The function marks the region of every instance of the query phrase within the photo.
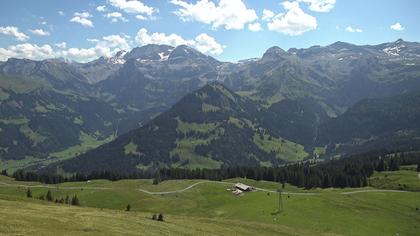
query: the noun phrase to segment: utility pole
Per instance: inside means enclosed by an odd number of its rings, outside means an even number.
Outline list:
[[[279,214],[283,211],[283,207],[282,194],[282,190],[280,187],[278,190],[279,195],[278,193],[278,214]]]

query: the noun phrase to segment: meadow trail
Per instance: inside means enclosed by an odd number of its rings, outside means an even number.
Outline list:
[[[235,183],[228,182],[208,181],[201,181],[190,185],[182,189],[177,190],[167,191],[154,192],[140,188],[136,189],[139,191],[151,195],[162,195],[178,193],[184,192],[197,186],[202,184],[211,183],[231,186],[231,185]],[[54,189],[58,186],[50,185],[33,185],[15,184],[11,184],[3,182],[0,182],[0,187],[13,187],[36,188],[43,188]],[[365,190],[360,190],[348,192],[342,192],[339,194],[346,195],[371,192],[384,192],[403,193],[410,192],[408,191],[396,190],[374,189],[367,189]],[[75,186],[69,187],[59,186],[59,188],[72,190],[73,189],[78,189],[101,190],[109,190],[114,189],[109,187],[97,187]],[[311,196],[320,195],[323,193],[307,192],[288,192],[284,191],[283,194],[294,195]],[[255,190],[265,192],[273,193],[277,193],[277,190],[273,190],[261,188],[254,187]]]

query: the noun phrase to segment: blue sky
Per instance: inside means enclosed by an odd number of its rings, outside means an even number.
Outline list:
[[[287,1],[275,0],[100,0],[96,1],[74,0],[43,0],[35,1],[14,0],[1,2],[2,14],[0,21],[0,60],[4,61],[11,57],[38,59],[57,57],[63,57],[79,61],[88,61],[100,56],[110,56],[120,49],[126,50],[150,43],[178,45],[186,44],[223,61],[232,61],[261,56],[267,48],[276,45],[284,49],[293,48],[304,48],[316,45],[327,45],[337,41],[343,41],[358,44],[377,44],[396,40],[400,38],[409,41],[420,41],[420,28],[418,24],[420,13],[420,0],[291,0]]]

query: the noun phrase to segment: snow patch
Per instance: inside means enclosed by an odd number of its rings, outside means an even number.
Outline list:
[[[383,48],[383,52],[387,54],[389,56],[400,56],[400,54],[399,54],[401,50],[402,49],[406,47],[405,45],[396,45],[398,46],[388,47],[384,49]]]

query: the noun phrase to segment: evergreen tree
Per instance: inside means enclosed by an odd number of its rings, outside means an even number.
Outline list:
[[[49,189],[46,196],[46,200],[51,202],[53,199],[52,194],[50,190]]]
[[[1,171],[1,175],[8,176],[7,170],[5,169]]]
[[[417,172],[420,172],[420,163],[418,163],[417,168]]]
[[[131,209],[131,207],[129,203],[126,207],[126,211],[130,211]]]
[[[68,195],[67,195],[64,202],[66,204],[70,204],[70,199]]]
[[[400,159],[398,158],[395,158],[391,159],[391,160],[389,168],[390,171],[396,171],[400,169]]]
[[[157,220],[157,215],[155,214],[152,215],[152,220]]]
[[[160,221],[164,221],[164,217],[162,213],[161,212],[158,216],[157,220]]]
[[[80,205],[79,200],[77,196],[78,195],[74,195],[71,200],[71,205],[79,206]]]
[[[382,157],[378,164],[375,170],[379,172],[386,171],[386,166],[385,162],[383,158]]]
[[[32,198],[32,190],[31,192],[30,188],[28,188],[26,194],[26,195],[28,198]]]

